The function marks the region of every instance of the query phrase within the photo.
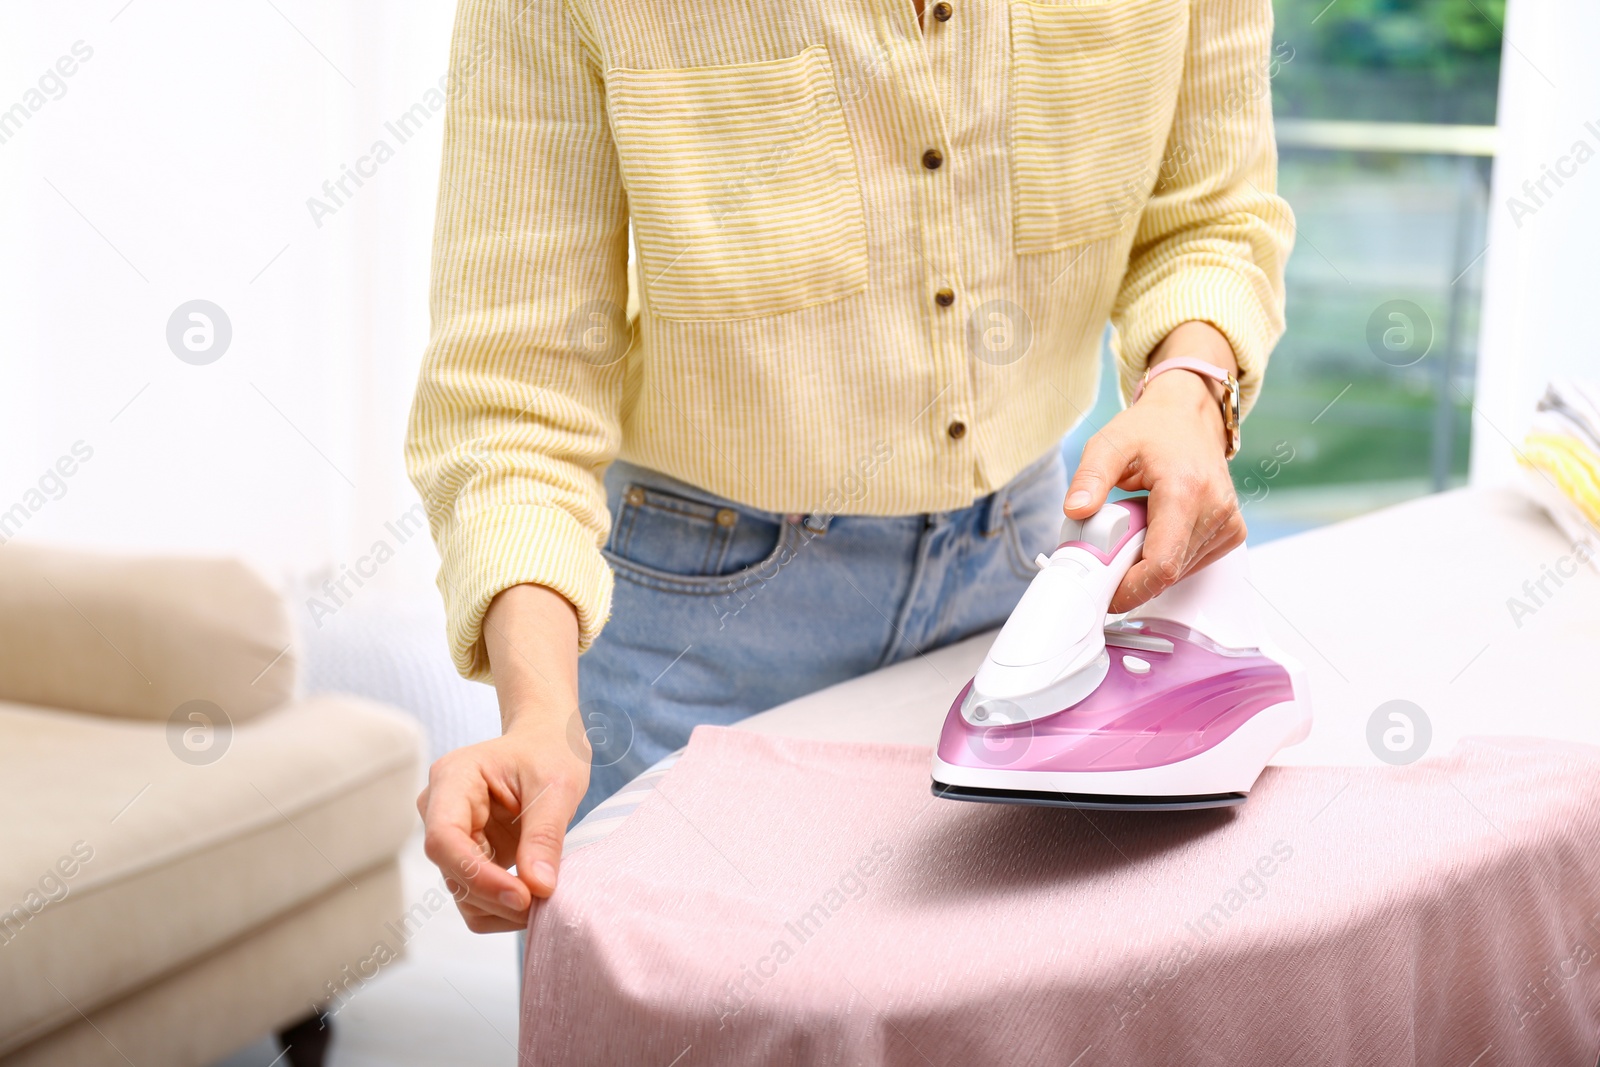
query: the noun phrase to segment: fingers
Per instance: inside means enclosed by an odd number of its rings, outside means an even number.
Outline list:
[[[1126,573],[1110,605],[1111,612],[1124,612],[1152,598],[1172,585],[1182,574],[1188,559],[1188,550],[1194,519],[1192,503],[1198,492],[1198,486],[1161,482],[1151,492],[1147,511],[1148,523],[1141,557]]]
[[[429,859],[441,869],[463,915],[467,914],[465,906],[524,926],[531,901],[527,887],[503,867],[494,863],[493,850],[478,842],[490,820],[490,791],[481,771],[470,757],[454,752],[435,763],[430,771],[429,786],[421,799],[425,829],[424,850]]]
[[[1090,439],[1071,485],[1064,510],[1069,517],[1084,519],[1103,506],[1112,486],[1128,491],[1149,490],[1147,526],[1141,557],[1125,574],[1110,604],[1111,612],[1123,613],[1159,595],[1181,578],[1238,546],[1244,540],[1245,528],[1216,431],[1217,412],[1209,402],[1198,405],[1194,397],[1169,389],[1167,393],[1152,391],[1113,418],[1105,428]],[[1187,375],[1171,378],[1180,383]]]
[[[1226,501],[1212,508],[1196,528],[1197,536],[1193,544],[1190,561],[1183,572],[1186,577],[1202,569],[1245,542],[1247,534],[1247,527],[1235,497],[1230,496]]]
[[[486,855],[500,867],[509,868],[514,865],[519,827],[517,820],[520,811],[513,805],[506,805],[498,801],[492,801],[489,820],[481,836],[482,842],[487,844]]]
[[[520,830],[516,847],[517,874],[535,897],[546,898],[554,892],[566,828],[571,819],[584,792],[583,786],[553,778],[541,788],[518,818]]]
[[[469,930],[474,933],[487,933],[518,932],[527,928],[527,920],[515,921],[485,912],[467,903],[458,901],[457,906]]]
[[[1104,430],[1089,439],[1071,482],[1064,506],[1064,513],[1071,518],[1085,518],[1097,511],[1104,503],[1111,488],[1124,480],[1129,464],[1128,457],[1114,444]]]
[[[1125,612],[1153,598],[1182,578],[1194,573],[1244,542],[1247,529],[1230,484],[1217,488],[1203,478],[1171,479],[1158,484],[1150,493],[1149,520],[1142,558],[1131,567],[1110,604],[1111,612]]]

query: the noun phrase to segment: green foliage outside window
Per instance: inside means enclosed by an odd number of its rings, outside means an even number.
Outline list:
[[[1295,117],[1381,121],[1493,124],[1506,0],[1332,0],[1275,0],[1276,38],[1294,48],[1296,58],[1285,66],[1274,90],[1278,114]]]

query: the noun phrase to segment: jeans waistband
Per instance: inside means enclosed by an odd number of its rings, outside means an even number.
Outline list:
[[[717,508],[731,507],[753,516],[775,523],[785,522],[787,515],[753,507],[711,492],[658,471],[619,459],[613,462],[606,474],[607,482],[618,478],[622,484],[657,489]]]
[[[973,506],[983,506],[987,509],[983,517],[983,527],[986,533],[993,534],[1001,528],[1008,508],[1013,498],[1039,478],[1063,462],[1059,446],[1053,446],[1048,452],[1026,466],[995,492],[977,502]]]
[[[825,512],[811,513],[779,513],[753,507],[708,491],[656,470],[618,459],[607,470],[607,480],[620,479],[623,484],[633,484],[662,490],[715,507],[732,507],[770,522],[781,523],[788,521],[801,522],[814,533],[824,533],[835,516]],[[1026,466],[1000,488],[962,508],[925,514],[929,516],[949,516],[973,509],[982,509],[982,529],[990,534],[1001,527],[1011,498],[1062,460],[1059,449],[1053,448]]]

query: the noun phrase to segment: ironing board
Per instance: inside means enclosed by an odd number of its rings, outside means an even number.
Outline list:
[[[1301,1062],[1368,1064],[1449,1062],[1591,1065],[1600,1046],[1600,858],[1588,860],[1600,828],[1600,754],[1591,748],[1491,739],[1504,734],[1599,744],[1600,582],[1538,510],[1508,492],[1460,491],[1414,502],[1252,551],[1252,585],[1272,636],[1307,665],[1318,719],[1310,739],[1276,762],[1323,766],[1265,773],[1246,817],[1295,826],[1290,840],[1256,839],[1250,823],[1072,822],[1013,809],[914,799],[945,708],[985,653],[989,634],[794,701],[726,730],[698,734],[679,766],[658,765],[569,834],[567,893],[535,913],[528,946],[522,1050],[529,1061],[702,1063],[923,1062],[1198,1063],[1216,1051],[1230,1064]],[[1368,742],[1373,711],[1396,698],[1410,701],[1427,762],[1392,774]],[[1217,935],[1205,924],[1225,872],[1293,872]],[[783,914],[822,914],[830,926],[779,927],[750,902],[757,884]],[[1408,814],[1429,828],[1399,851],[1372,846]],[[1038,857],[1099,855],[1105,863],[1066,865],[1040,889]],[[795,963],[758,954],[769,932],[803,947]],[[972,909],[940,874],[966,871],[982,902]],[[1182,957],[1186,916],[1204,927],[1203,953]],[[953,932],[959,947],[934,958],[911,947]],[[990,908],[1012,909],[992,937],[971,938]],[[783,848],[762,839],[763,817],[785,823]],[[823,881],[846,903],[816,913]],[[863,844],[879,834],[899,851],[876,857]],[[1054,1010],[1015,1012],[1042,999]],[[752,796],[748,813],[727,798]],[[1047,930],[1024,917],[1051,915]]]

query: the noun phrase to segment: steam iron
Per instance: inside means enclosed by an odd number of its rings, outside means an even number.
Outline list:
[[[1246,549],[1241,546],[1120,618],[1106,619],[1113,593],[1143,549],[1147,502],[1141,497],[1109,502],[1088,520],[1065,520],[1057,549],[1037,558],[1041,568],[1001,630],[980,667],[949,709],[933,759],[932,790],[936,797],[980,802],[1037,804],[1085,809],[1166,811],[1221,807],[1243,803],[1261,771],[1279,750],[1306,739],[1312,726],[1306,676],[1299,663],[1271,645],[1259,626],[1248,587]]]

